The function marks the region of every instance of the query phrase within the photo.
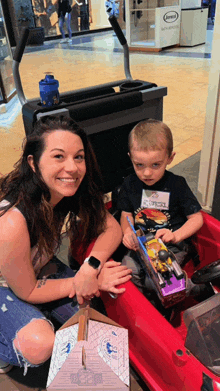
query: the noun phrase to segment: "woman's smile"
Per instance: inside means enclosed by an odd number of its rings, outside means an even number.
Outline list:
[[[73,179],[74,178],[58,178],[60,181],[69,183],[72,184],[70,183],[75,183],[77,180],[77,178]]]

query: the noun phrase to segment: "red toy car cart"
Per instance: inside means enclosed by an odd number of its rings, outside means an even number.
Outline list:
[[[203,302],[199,303],[192,296],[175,305],[174,316],[169,323],[161,314],[130,281],[125,284],[126,291],[115,299],[107,293],[103,293],[102,296],[108,316],[121,325],[129,330],[129,344],[130,362],[151,391],[215,391],[220,390],[220,292],[220,284],[218,287],[218,275],[220,278],[220,261],[216,262],[220,257],[220,222],[203,212],[204,224],[197,234],[195,242],[200,258],[200,264],[196,267],[191,260],[184,268],[190,278],[194,274],[194,282],[201,282],[212,281],[216,294]],[[93,244],[86,250],[88,255]]]

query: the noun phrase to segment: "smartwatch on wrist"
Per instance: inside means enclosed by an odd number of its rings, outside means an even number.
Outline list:
[[[87,257],[84,261],[84,263],[88,262],[88,263],[91,267],[99,272],[101,269],[101,263],[97,258],[93,256],[91,256]]]

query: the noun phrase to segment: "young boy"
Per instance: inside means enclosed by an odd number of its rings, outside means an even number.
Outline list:
[[[140,265],[136,251],[138,247],[137,239],[130,226],[127,217],[128,217],[136,229],[141,228],[145,234],[150,232],[154,234],[156,238],[160,238],[175,255],[179,264],[183,264],[187,255],[191,251],[192,245],[191,240],[191,236],[197,232],[203,225],[203,218],[201,212],[201,206],[187,184],[185,179],[166,170],[166,167],[173,161],[175,154],[173,151],[173,140],[171,131],[167,125],[158,120],[151,119],[140,122],[136,125],[130,133],[129,138],[129,153],[135,172],[127,177],[122,185],[118,198],[118,208],[121,212],[121,219],[120,221],[123,233],[123,243],[129,250],[127,254],[123,259],[122,263],[132,269],[132,280],[143,293],[148,295],[150,291],[154,291],[154,286],[149,276],[146,276]],[[206,291],[206,285],[195,286],[190,280],[187,283],[187,291],[194,295],[198,295],[202,292]]]

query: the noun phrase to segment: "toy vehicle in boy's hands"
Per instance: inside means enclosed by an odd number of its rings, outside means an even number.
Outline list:
[[[139,258],[141,265],[145,271],[151,278],[155,286],[155,290],[162,304],[166,308],[171,307],[184,299],[186,294],[186,286],[185,275],[181,268],[178,264],[174,255],[166,246],[160,238],[156,239],[152,233],[147,234],[145,235],[141,229],[136,232],[128,217],[127,219],[130,225],[137,238],[139,245],[139,250],[137,251],[140,255]]]
[[[171,251],[168,251],[166,247],[160,239],[154,239],[149,242],[145,242],[144,245],[146,247],[147,253],[150,258],[153,265],[160,276],[159,280],[161,281],[160,284],[161,288],[166,286],[166,280],[169,281],[174,272],[177,279],[180,279],[184,277],[184,273],[176,261],[175,256]]]

